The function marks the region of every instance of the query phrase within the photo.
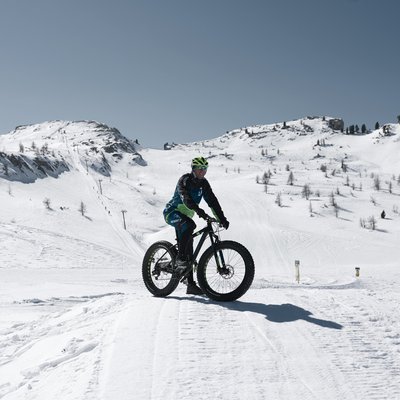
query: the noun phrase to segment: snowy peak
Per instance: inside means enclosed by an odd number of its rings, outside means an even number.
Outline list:
[[[303,136],[313,134],[331,134],[336,133],[344,128],[343,120],[338,118],[322,117],[307,117],[302,119],[265,125],[257,125],[228,131],[225,137],[230,136],[238,136],[244,139],[250,138],[255,139],[262,139],[268,136],[273,137],[285,135],[288,138],[298,135],[299,136]]]
[[[57,177],[61,173],[67,171],[77,163],[94,170],[102,175],[109,176],[113,165],[125,158],[130,163],[141,165],[147,165],[137,150],[141,147],[138,142],[134,142],[126,138],[115,128],[111,128],[95,121],[50,121],[44,123],[18,127],[7,135],[0,136],[0,162],[3,166],[0,176],[9,180],[16,180],[24,182],[32,182],[38,178],[49,176]]]

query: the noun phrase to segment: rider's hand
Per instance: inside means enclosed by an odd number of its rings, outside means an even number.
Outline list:
[[[223,228],[227,230],[228,229],[230,224],[228,220],[227,219],[223,219],[225,220],[221,221],[221,224]]]
[[[207,220],[209,217],[203,209],[199,208],[196,212],[197,212],[198,216],[203,219]]]

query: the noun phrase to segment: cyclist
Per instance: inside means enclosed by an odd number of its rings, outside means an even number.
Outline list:
[[[191,165],[192,171],[182,176],[178,181],[173,197],[166,206],[163,213],[166,222],[175,228],[178,241],[178,258],[176,264],[176,268],[183,274],[188,267],[193,255],[193,240],[192,235],[196,226],[192,218],[196,212],[200,218],[206,219],[209,218],[205,211],[198,205],[203,197],[206,202],[211,209],[215,217],[226,230],[229,226],[229,222],[226,218],[216,197],[213,192],[209,183],[205,176],[208,166],[208,161],[203,157],[197,157],[192,160]],[[187,285],[187,294],[203,294],[201,289],[194,283],[193,272],[188,275]]]

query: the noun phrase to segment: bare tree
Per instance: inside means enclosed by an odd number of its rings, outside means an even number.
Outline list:
[[[336,201],[335,196],[333,192],[332,191],[329,197],[330,197],[330,204],[334,207],[336,205]]]
[[[276,196],[275,202],[280,208],[282,205],[281,193],[279,191]]]
[[[49,198],[45,198],[43,201],[44,206],[45,204],[46,209],[51,210],[51,200]]]
[[[79,212],[81,212],[82,216],[84,216],[86,212],[87,211],[86,206],[83,202],[82,200],[80,204]]]
[[[334,210],[336,218],[338,218],[339,212],[339,207],[337,203],[335,203],[334,208]]]
[[[379,176],[380,175],[376,175],[374,178],[374,185],[373,185],[375,190],[379,191],[381,187],[381,182]]]
[[[305,184],[302,189],[302,197],[305,197],[308,201],[311,194],[311,190],[309,185],[307,184]]]
[[[375,230],[377,226],[377,222],[374,216],[370,216],[368,219],[369,227],[371,230]]]

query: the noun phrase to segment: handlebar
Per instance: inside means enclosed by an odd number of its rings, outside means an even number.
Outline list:
[[[215,218],[208,216],[207,217],[206,221],[208,225],[210,225],[213,223],[219,224],[218,225],[219,228],[223,228],[223,226],[220,221],[219,221]]]

